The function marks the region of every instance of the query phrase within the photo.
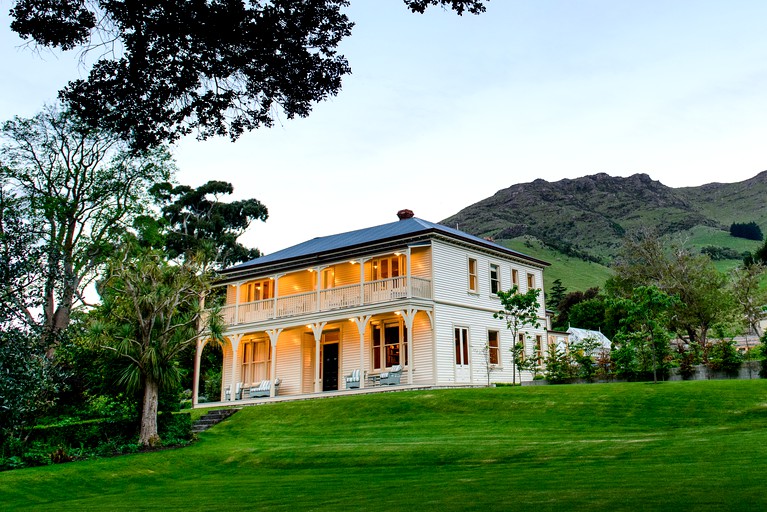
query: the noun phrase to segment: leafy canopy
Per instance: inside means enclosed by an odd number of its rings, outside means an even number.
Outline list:
[[[345,57],[337,53],[338,44],[351,33],[353,24],[341,10],[350,4],[345,0],[270,0],[266,1],[160,0],[86,2],[82,0],[17,0],[12,8],[12,30],[42,46],[98,52],[99,56],[86,78],[70,82],[60,94],[87,123],[108,128],[130,141],[135,149],[145,149],[196,131],[199,138],[225,134],[236,140],[244,131],[272,125],[281,111],[288,119],[308,116],[314,103],[339,93],[342,77],[352,72]],[[485,0],[404,0],[413,12],[423,12],[430,4],[449,7],[458,13],[483,13]]]

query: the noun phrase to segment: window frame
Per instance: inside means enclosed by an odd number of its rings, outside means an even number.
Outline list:
[[[409,367],[408,354],[408,338],[407,327],[401,317],[389,318],[370,323],[371,333],[371,366],[373,371],[387,371],[393,366],[398,364],[405,368]],[[398,339],[397,343],[387,343],[386,336],[386,329],[391,328],[396,326],[398,330]],[[397,360],[390,359],[396,354]],[[376,339],[376,333],[378,333],[378,339]],[[388,364],[390,360],[393,364]]]
[[[479,294],[478,266],[478,261],[476,258],[468,257],[467,271],[468,275],[468,292],[474,294]]]
[[[454,326],[454,363],[456,367],[463,367],[470,368],[470,335],[469,328],[465,326]],[[463,335],[459,337],[459,333]]]
[[[500,334],[500,330],[488,329],[487,334],[488,358],[488,364],[495,367],[501,367]],[[492,343],[492,338],[491,334],[495,334],[495,347]],[[493,354],[495,354],[495,362],[493,362]]]
[[[501,268],[500,264],[490,262],[489,267],[489,274],[490,290],[491,296],[497,296],[498,292],[500,292],[502,288],[501,285]],[[495,272],[495,277],[492,276]]]
[[[246,383],[256,383],[266,379],[270,379],[272,353],[272,349],[270,341],[266,339],[256,339],[258,338],[245,341],[242,346],[242,356],[240,368],[240,382]],[[259,359],[255,359],[259,352],[263,353],[265,348],[265,358]],[[261,351],[259,351],[257,345],[265,344],[265,347],[261,347]],[[260,372],[264,379],[256,378]]]

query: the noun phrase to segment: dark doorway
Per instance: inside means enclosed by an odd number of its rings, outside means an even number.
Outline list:
[[[338,390],[338,367],[339,343],[327,343],[322,346],[323,350],[323,391],[329,391]]]

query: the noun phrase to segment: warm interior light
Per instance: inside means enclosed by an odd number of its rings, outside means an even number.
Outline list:
[[[352,264],[352,265],[358,263],[354,260],[350,260],[349,263]]]
[[[310,268],[306,270],[309,272],[313,272],[313,270],[314,269]]]
[[[352,318],[349,319],[350,322],[354,322],[356,320]]]
[[[312,329],[312,325],[307,325],[306,327],[310,329]]]
[[[402,254],[398,252],[395,252],[394,255],[398,257]]]
[[[396,311],[395,314],[396,315],[401,315],[401,312],[400,311]]]

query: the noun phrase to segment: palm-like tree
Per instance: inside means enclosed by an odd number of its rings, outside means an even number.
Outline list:
[[[194,258],[188,258],[179,264],[171,264],[160,251],[138,248],[127,243],[125,248],[110,262],[106,277],[98,286],[103,301],[94,314],[96,319],[92,325],[91,336],[94,343],[106,350],[112,351],[126,364],[119,373],[118,385],[129,391],[142,391],[143,399],[139,445],[154,446],[160,442],[157,425],[158,399],[160,391],[176,386],[181,378],[178,365],[179,354],[202,335],[221,340],[222,327],[219,316],[214,314],[203,317],[202,306],[210,289],[211,273]]]

